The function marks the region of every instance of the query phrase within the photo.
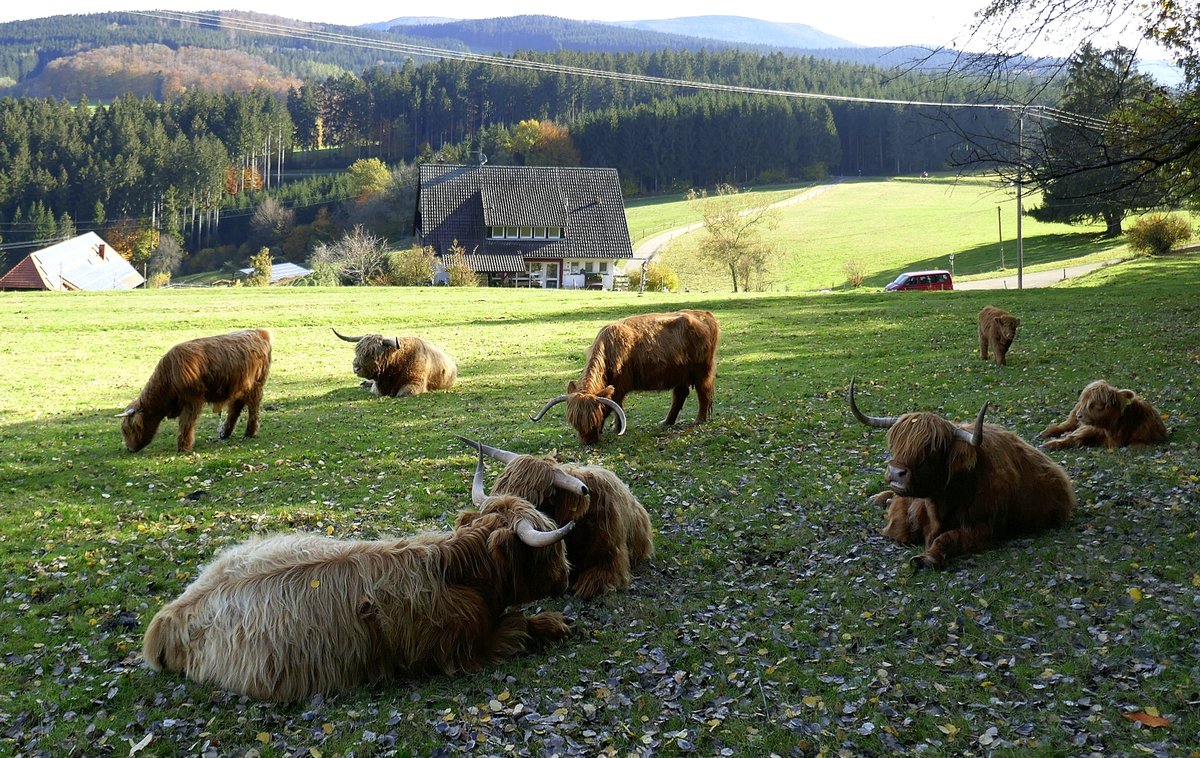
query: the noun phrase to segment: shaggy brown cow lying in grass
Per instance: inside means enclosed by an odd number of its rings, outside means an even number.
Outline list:
[[[870,504],[888,506],[884,535],[904,544],[924,544],[924,552],[912,559],[914,567],[942,568],[953,556],[984,551],[999,541],[1064,525],[1074,508],[1075,497],[1065,471],[1043,453],[1010,432],[983,422],[988,403],[984,404],[973,426],[957,425],[932,413],[910,413],[897,417],[867,417],[859,411],[855,401],[855,383],[850,382],[849,405],[856,419],[869,426],[888,429],[887,440],[890,453],[886,478],[889,488],[869,498]]]
[[[345,540],[310,534],[286,534],[245,542],[220,553],[185,591],[156,614],[145,633],[142,655],[152,669],[182,672],[187,678],[266,700],[291,701],[403,676],[471,671],[503,658],[569,636],[571,629],[561,612],[545,612],[530,616],[509,608],[566,591],[570,571],[562,541],[572,525],[560,528],[526,501],[510,496],[486,497],[479,512],[460,518],[458,528],[448,533],[426,533],[403,539]]]
[[[1006,355],[1015,337],[1017,327],[1020,325],[1020,319],[1001,309],[989,305],[980,310],[978,317],[978,334],[980,346],[980,359],[987,361],[989,356],[989,346],[999,365],[1006,365]]]
[[[617,415],[618,435],[623,434],[627,424],[622,404],[626,395],[633,391],[673,390],[672,403],[663,423],[669,425],[675,422],[691,387],[695,387],[699,404],[697,422],[705,422],[711,414],[716,367],[716,354],[720,330],[712,312],[697,310],[683,310],[672,313],[658,313],[633,316],[607,325],[600,330],[589,351],[587,361],[579,380],[568,382],[566,393],[549,401],[531,420],[539,421],[552,406],[567,401],[567,418],[583,444],[598,442],[608,411]]]
[[[1119,389],[1103,380],[1096,380],[1087,385],[1081,393],[1077,403],[1063,422],[1050,425],[1040,435],[1048,439],[1044,444],[1045,448],[1052,450],[1085,446],[1104,446],[1111,449],[1126,446],[1139,446],[1162,441],[1167,438],[1167,430],[1159,414],[1151,404],[1130,389]]]
[[[400,397],[422,394],[428,390],[449,389],[456,381],[457,367],[453,359],[438,347],[418,337],[385,338],[377,334],[350,337],[341,335],[335,328],[334,333],[342,340],[356,344],[353,372],[364,379],[363,385],[369,387],[374,395]]]
[[[585,599],[627,588],[631,582],[631,567],[653,556],[653,531],[648,513],[621,479],[609,470],[598,466],[560,463],[552,456],[533,456],[516,454],[459,437],[463,441],[507,465],[492,489],[492,495],[512,495],[527,500],[560,524],[575,522],[575,530],[565,539],[571,568],[571,591]],[[475,486],[482,493],[482,481]]]
[[[248,329],[227,334],[195,339],[175,345],[161,358],[138,398],[121,413],[124,445],[132,452],[138,452],[151,442],[164,418],[178,418],[177,452],[190,452],[194,446],[195,427],[205,404],[211,404],[218,412],[228,405],[226,417],[220,431],[220,439],[229,439],[243,408],[247,408],[246,438],[254,437],[258,430],[261,401],[271,365],[272,334],[264,329]]]

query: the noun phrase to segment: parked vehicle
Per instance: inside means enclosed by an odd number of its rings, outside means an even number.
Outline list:
[[[947,270],[929,270],[902,273],[892,282],[885,286],[885,291],[914,290],[953,290],[953,282],[952,275]]]

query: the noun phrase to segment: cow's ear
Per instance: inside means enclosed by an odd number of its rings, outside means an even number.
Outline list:
[[[1014,326],[1019,326],[1021,323],[1021,319],[1016,317],[1014,317]]]
[[[577,384],[574,380],[570,380],[567,385],[566,390],[567,394],[573,394],[577,392]]]
[[[481,514],[476,511],[465,511],[460,513],[456,519],[455,528],[461,528],[469,525],[477,519]]]
[[[1123,407],[1128,405],[1134,398],[1136,394],[1133,390],[1127,389],[1121,389],[1119,393]]]
[[[948,479],[962,472],[972,470],[977,462],[977,451],[975,446],[964,440],[957,439],[952,443],[948,465]]]
[[[605,397],[611,400],[615,392],[615,388],[611,385],[607,385],[601,392],[597,393],[599,397]]]

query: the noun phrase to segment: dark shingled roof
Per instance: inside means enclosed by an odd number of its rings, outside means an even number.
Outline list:
[[[423,244],[432,246],[437,253],[445,253],[456,240],[469,254],[520,255],[536,258],[631,259],[632,248],[616,169],[605,168],[421,164],[415,229]],[[488,226],[532,226],[563,227],[565,236],[557,240],[488,240]]]

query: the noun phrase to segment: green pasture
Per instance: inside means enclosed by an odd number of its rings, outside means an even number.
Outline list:
[[[779,250],[768,279],[773,291],[807,291],[846,288],[845,263],[856,260],[866,273],[864,288],[879,289],[904,271],[931,268],[952,268],[948,254],[955,253],[953,267],[956,278],[976,278],[1016,273],[1017,261],[1015,195],[1012,188],[999,188],[989,178],[937,177],[882,180],[845,180],[804,201],[775,210],[778,226],[762,236]],[[1031,272],[1076,263],[1120,259],[1129,256],[1123,240],[1102,240],[1103,225],[1078,227],[1023,218],[1024,270]],[[726,292],[732,287],[728,273],[699,258],[696,251],[706,232],[699,230],[673,240],[659,258],[678,273],[683,287],[692,291]],[[642,209],[636,206],[629,210],[631,232]],[[1025,207],[1036,205],[1036,198],[1026,197]]]
[[[625,201],[627,220],[632,241],[635,247],[647,238],[670,229],[689,225],[702,220],[701,207],[706,198],[698,198],[692,201],[687,200],[682,192],[669,195],[659,195],[641,198],[632,198]],[[786,199],[811,187],[812,183],[789,185],[766,185],[749,189],[745,192],[755,205],[768,205]]]
[[[1198,685],[1200,388],[1200,258],[1181,256],[1125,263],[1055,288],[999,292],[807,294],[651,294],[435,288],[193,289],[81,294],[0,294],[0,641],[0,754],[27,755],[704,755],[1187,755],[1200,749]],[[540,603],[574,618],[577,632],[566,643],[467,675],[401,681],[286,706],[258,702],[148,670],[138,656],[144,626],[219,549],[257,534],[304,529],[352,539],[448,527],[468,504],[473,457],[455,433],[511,449],[606,465],[624,479],[652,515],[659,553],[627,590],[586,603],[568,596]],[[989,420],[1029,438],[1067,412],[1083,384],[1100,377],[1141,392],[1164,413],[1171,439],[1151,449],[1052,453],[1073,479],[1080,505],[1067,527],[953,561],[945,573],[912,573],[907,560],[917,551],[879,536],[882,514],[864,500],[882,487],[885,436],[852,420],[844,394],[856,375],[864,412],[890,415],[921,408],[966,421],[990,401]],[[723,328],[713,421],[660,428],[670,393],[632,395],[627,435],[581,449],[558,408],[537,424],[527,418],[577,374],[596,329],[617,317],[683,307],[712,309]],[[204,416],[192,455],[175,454],[173,421],[138,455],[123,450],[116,414],[136,395],[164,350],[181,340],[250,326],[274,330],[275,355],[259,437],[218,442],[216,417]],[[458,359],[461,379],[452,390],[399,400],[371,398],[350,372],[352,351],[330,329],[429,337]],[[993,303],[1023,318],[1006,368],[978,360],[975,313]],[[913,250],[879,238],[878,284]],[[971,206],[946,182],[929,190],[955,206]],[[1165,727],[1130,720],[1156,715]],[[831,194],[868,190],[850,183]]]

